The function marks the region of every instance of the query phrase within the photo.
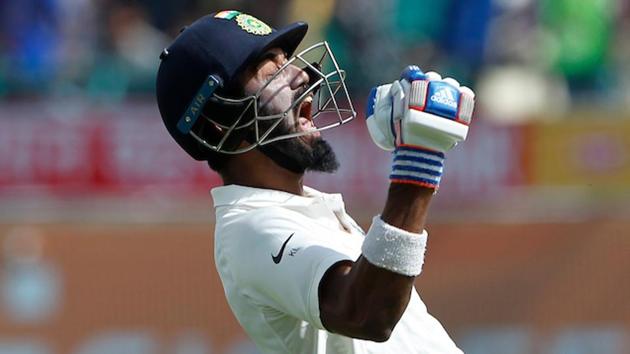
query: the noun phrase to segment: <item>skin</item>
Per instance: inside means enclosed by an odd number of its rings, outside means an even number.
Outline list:
[[[381,342],[387,340],[408,305],[415,277],[405,276],[374,266],[361,256],[356,262],[344,261],[335,264],[326,273],[319,284],[320,316],[327,331],[351,337]],[[246,153],[234,156],[220,173],[225,184],[235,184],[259,188],[279,190],[303,196],[303,174],[293,173],[279,166],[262,153],[255,149]],[[408,231],[418,233],[424,229],[429,205],[434,190],[410,184],[390,184],[387,199],[381,218],[389,224]],[[276,112],[282,112],[289,107],[296,92],[308,83],[308,74],[294,66],[289,66],[284,72],[262,91],[261,103],[266,104]],[[241,78],[246,93],[253,93],[262,87],[287,59],[282,50],[275,48],[267,52],[258,63],[247,70]],[[291,115],[287,119],[287,123],[299,131],[313,127],[312,122]],[[307,146],[314,135],[310,134],[299,138]]]

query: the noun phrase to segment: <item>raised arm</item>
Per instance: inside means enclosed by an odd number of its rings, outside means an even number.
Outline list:
[[[320,300],[320,317],[327,330],[347,336],[381,342],[388,339],[394,327],[407,307],[415,277],[403,275],[375,266],[362,256],[355,262],[346,261],[340,262],[331,267],[321,281],[319,290]],[[401,184],[390,184],[388,199],[382,215],[382,220],[393,226],[416,233],[423,229],[433,190],[413,185]]]
[[[363,246],[363,253],[356,262],[346,261],[338,262],[328,270],[319,285],[320,317],[325,328],[329,331],[351,337],[381,342],[387,340],[403,314],[409,302],[415,278],[420,272],[423,261],[426,238],[424,228],[430,202],[440,182],[444,159],[443,153],[465,138],[470,120],[474,95],[470,89],[461,86],[453,79],[442,80],[436,73],[423,74],[417,67],[409,67],[404,72],[400,81],[373,89],[368,102],[367,123],[372,137],[377,145],[386,150],[394,150],[394,159],[387,201],[380,217],[375,218]]]

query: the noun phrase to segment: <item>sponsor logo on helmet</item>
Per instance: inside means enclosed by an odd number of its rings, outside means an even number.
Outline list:
[[[272,31],[271,27],[255,17],[247,14],[239,14],[236,18],[237,24],[244,30],[249,33],[257,35],[269,35]]]

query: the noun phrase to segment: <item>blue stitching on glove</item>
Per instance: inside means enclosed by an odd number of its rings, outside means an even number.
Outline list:
[[[409,82],[411,82],[417,80],[425,80],[426,76],[419,67],[414,65],[409,65],[411,66],[406,67],[401,74],[401,79],[403,79]]]
[[[367,114],[366,115],[366,119],[367,119],[372,116],[373,116],[376,102],[375,102],[377,90],[377,87],[373,87],[368,97],[366,110]]]

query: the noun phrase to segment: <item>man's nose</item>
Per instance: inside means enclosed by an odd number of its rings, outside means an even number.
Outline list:
[[[290,87],[292,90],[296,90],[301,87],[309,84],[310,78],[306,71],[303,70],[294,65],[289,65],[288,69],[290,70],[290,74],[292,78],[290,83]]]

